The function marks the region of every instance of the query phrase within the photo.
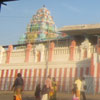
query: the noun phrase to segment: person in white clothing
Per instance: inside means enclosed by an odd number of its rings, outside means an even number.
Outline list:
[[[48,100],[48,89],[46,85],[44,85],[41,92],[42,94],[42,99],[40,100]]]

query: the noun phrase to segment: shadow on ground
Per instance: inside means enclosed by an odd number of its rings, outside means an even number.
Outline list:
[[[13,92],[9,91],[6,91],[2,92],[1,90],[0,95],[0,100],[13,100]],[[57,94],[57,100],[72,100],[72,94],[64,93],[66,92],[62,93],[64,92],[60,92],[58,93]],[[23,99],[21,100],[35,100],[34,96],[34,92],[32,91],[25,91],[22,93],[22,97]],[[87,94],[86,97],[87,95],[87,100],[100,100],[100,94],[95,94],[97,95],[91,94]],[[81,100],[82,100],[82,99],[81,98]]]
[[[72,94],[70,94],[59,92],[61,93],[57,93],[57,100],[72,100]],[[100,100],[100,94],[95,95],[93,94],[88,94],[86,95],[87,99],[88,100]],[[23,100],[35,100],[33,92],[31,95],[31,93],[27,94],[26,94],[27,93],[23,94]],[[82,98],[80,99],[82,100]]]
[[[35,100],[34,97],[23,97],[23,99],[21,100]]]

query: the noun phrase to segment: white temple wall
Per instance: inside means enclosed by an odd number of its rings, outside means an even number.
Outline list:
[[[45,71],[47,68],[48,66],[48,76],[50,73],[51,77],[56,77],[57,80],[60,86],[60,90],[63,90],[68,91],[70,86],[73,82],[75,77],[87,75],[90,75],[91,59],[91,54],[95,52],[93,46],[91,46],[87,51],[87,56],[88,57],[84,58],[84,48],[83,48],[80,53],[79,50],[80,47],[75,47],[74,58],[74,60],[69,60],[70,54],[70,50],[68,47],[54,48],[52,59],[52,60],[50,63],[48,60],[48,51],[46,52],[47,49],[44,49],[42,52],[42,60],[41,58],[40,62],[37,62],[36,54],[35,53],[41,49],[37,48],[38,49],[34,51],[34,49],[31,50],[29,56],[29,62],[25,62],[26,52],[26,50],[25,49],[13,50],[11,53],[10,59],[10,63],[8,64],[6,64],[6,57],[7,55],[6,50],[4,53],[3,51],[2,62],[0,65],[0,76],[2,80],[0,81],[1,85],[0,90],[10,90],[8,85],[7,82],[11,82],[14,81],[14,77],[16,76],[16,73],[21,72],[22,76],[25,78],[25,82],[26,86],[25,85],[25,90],[34,90],[34,88],[32,87],[35,83],[36,86],[36,82],[40,79],[42,85],[42,78],[47,76],[44,75]],[[95,67],[94,71],[94,77],[96,77],[97,73],[97,67]],[[97,79],[95,79],[95,86],[93,87],[97,87]],[[96,66],[97,62],[97,60],[92,61],[95,62],[95,66]],[[29,84],[31,84],[29,89],[27,86],[27,83],[29,87]],[[32,83],[34,78],[35,76],[34,84]],[[28,82],[30,79],[31,83],[28,84]],[[95,56],[94,54],[95,58],[97,58],[96,55]],[[31,79],[29,78],[30,76],[31,78]],[[40,53],[41,55],[41,52]]]
[[[13,63],[11,64],[16,63],[24,63],[25,57],[25,50],[23,49],[21,50],[13,50],[11,54],[10,61],[10,63]]]
[[[29,56],[30,58],[29,59],[29,63],[35,62],[35,56],[34,58],[35,53],[34,55],[34,50],[32,49]]]
[[[47,67],[45,63],[40,64],[38,63],[31,63],[29,64],[18,64],[0,65],[4,67],[0,67],[0,76],[2,80],[1,81],[0,80],[1,84],[0,90],[10,90],[13,82],[14,81],[14,77],[16,77],[16,73],[20,72],[21,73],[23,78],[24,78],[24,81],[25,85],[24,90],[33,90],[36,88],[32,86],[36,86],[36,84],[39,80],[42,86],[43,82],[43,80],[45,76],[45,71],[46,67]],[[58,82],[60,87],[59,90],[62,91],[70,91],[71,89],[71,87],[74,81],[75,76],[78,77],[76,76],[81,76],[81,74],[86,74],[87,70],[87,66],[84,65],[86,64],[83,64],[79,65],[79,63],[76,67],[76,63],[72,62],[58,63],[54,63],[54,62],[52,63],[48,63],[48,75],[52,76],[50,77],[55,77],[57,82]]]
[[[1,64],[5,64],[6,63],[6,59],[7,55],[6,51],[3,53],[2,60]]]
[[[56,61],[60,62],[58,61],[62,62],[64,61],[66,62],[71,60],[69,59],[70,53],[70,49],[67,47],[56,47],[58,48],[54,48],[52,56],[52,62],[58,62]],[[14,50],[11,52],[10,59],[10,63],[25,63],[25,56],[26,54],[25,49],[19,49],[21,50],[17,49],[19,50]],[[80,47],[75,47],[74,58],[73,62],[74,61],[79,61],[87,59],[90,59],[91,58],[91,54],[94,53],[94,49],[92,45],[91,47],[87,49],[87,56],[88,57],[84,58],[84,48],[81,48],[81,53],[79,50]],[[38,54],[39,50],[34,50],[32,49],[29,55],[29,63],[32,63],[37,62],[38,57],[37,52]],[[45,62],[48,56],[48,51],[46,54],[46,49],[43,50],[45,51],[40,52],[40,58],[41,56],[40,61],[41,62]],[[6,59],[7,55],[7,52],[5,51],[2,55],[2,57],[1,64],[5,64],[4,63],[6,64],[6,61],[7,57]]]

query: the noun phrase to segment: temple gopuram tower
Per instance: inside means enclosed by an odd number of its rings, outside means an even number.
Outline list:
[[[56,26],[53,20],[53,18],[50,14],[50,12],[44,5],[42,8],[38,10],[36,14],[34,15],[33,16],[30,22],[27,27],[26,38],[26,43],[33,43],[35,41],[41,41],[51,39],[57,37],[56,30]]]

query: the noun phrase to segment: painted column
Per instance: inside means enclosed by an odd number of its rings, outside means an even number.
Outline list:
[[[75,49],[76,45],[76,41],[74,39],[71,43],[70,50],[69,60],[74,60]]]
[[[51,63],[53,56],[53,51],[55,46],[54,42],[51,42],[50,45],[48,56],[48,61],[50,61]]]
[[[8,65],[10,62],[11,52],[12,54],[13,46],[11,45],[10,44],[7,51],[6,62]]]
[[[28,44],[26,49],[25,62],[29,62],[30,52],[32,48],[32,45],[30,44]]]

